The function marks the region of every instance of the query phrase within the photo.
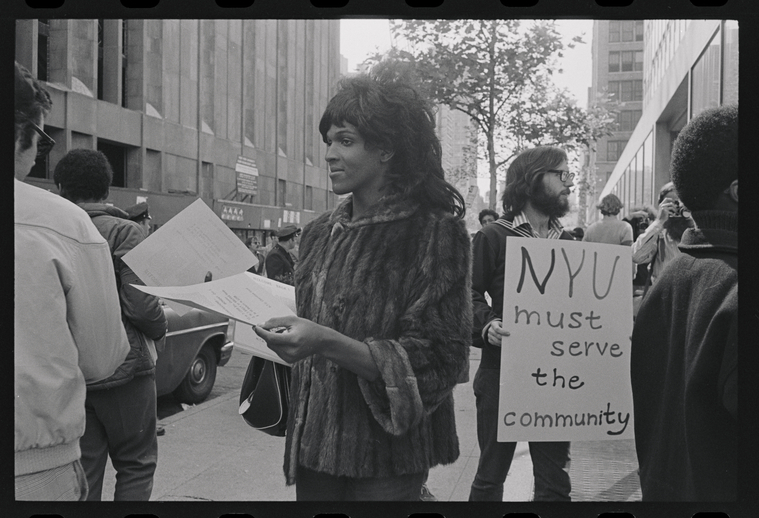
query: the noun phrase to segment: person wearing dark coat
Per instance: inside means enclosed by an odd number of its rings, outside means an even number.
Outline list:
[[[295,283],[297,316],[273,318],[254,330],[281,357],[292,364],[291,401],[287,427],[284,467],[287,485],[295,484],[297,500],[418,501],[429,469],[438,464],[450,464],[460,456],[452,392],[468,363],[471,322],[471,246],[464,222],[464,199],[444,178],[432,109],[417,92],[389,69],[374,69],[372,73],[344,78],[318,125],[327,147],[326,157],[335,194],[350,194],[338,207],[307,224],[303,231]]]
[[[473,345],[482,348],[481,361],[473,382],[477,411],[477,431],[480,454],[478,468],[470,492],[469,501],[502,501],[504,484],[512,461],[517,442],[497,442],[498,412],[502,338],[510,336],[502,323],[504,292],[506,239],[510,236],[519,237],[574,240],[573,236],[562,227],[558,220],[569,211],[568,198],[574,175],[568,169],[566,153],[559,147],[538,147],[524,151],[514,159],[507,172],[507,183],[503,198],[504,216],[479,230],[473,241],[473,263],[472,296],[474,308]],[[534,500],[568,501],[571,488],[568,470],[570,442],[529,442],[535,480],[534,489]],[[491,297],[492,306],[487,303],[486,293]]]
[[[737,497],[737,471],[739,448],[737,389],[738,366],[738,106],[730,105],[704,111],[687,124],[674,143],[670,171],[680,200],[695,222],[695,227],[685,230],[679,243],[680,254],[663,271],[642,302],[633,330],[631,353],[631,377],[634,411],[635,440],[643,501],[735,501]]]
[[[295,262],[290,252],[296,246],[296,240],[300,234],[301,229],[294,226],[287,226],[277,231],[278,242],[267,255],[265,260],[267,277],[274,280],[290,285],[294,284],[293,277],[295,266]]]
[[[127,212],[106,203],[113,172],[105,155],[98,151],[86,149],[73,149],[55,167],[54,180],[63,197],[75,203],[85,211],[110,246],[115,272],[114,282],[118,290],[121,304],[122,321],[131,348],[126,358],[113,375],[103,380],[88,384],[85,403],[86,417],[85,433],[81,439],[82,461],[89,487],[88,501],[100,501],[106,464],[109,455],[117,473],[114,500],[149,500],[153,485],[153,477],[157,464],[155,363],[167,330],[167,321],[158,298],[136,289],[132,284],[143,284],[123,260],[124,256],[147,237],[139,223],[129,220]]]

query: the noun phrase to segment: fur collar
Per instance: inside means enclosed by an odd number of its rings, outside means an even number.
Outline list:
[[[406,219],[415,214],[419,208],[419,204],[403,194],[393,194],[382,197],[379,202],[370,208],[366,214],[354,221],[351,220],[353,207],[352,200],[352,196],[347,197],[333,212],[330,217],[329,222],[331,227],[340,226],[346,229],[356,228],[362,226]]]

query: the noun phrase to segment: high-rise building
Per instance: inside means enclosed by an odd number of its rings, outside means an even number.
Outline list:
[[[588,159],[589,168],[595,175],[592,179],[597,191],[608,181],[622,151],[625,147],[642,114],[643,96],[644,26],[643,20],[594,20],[591,49],[592,57],[592,79],[589,94],[589,105],[598,102],[602,99],[609,101],[608,106],[614,106],[617,111],[612,135],[598,139],[594,153],[590,152]],[[583,218],[587,224],[599,218],[599,212],[595,207],[598,197],[590,196],[586,202],[587,211]]]
[[[615,193],[625,205],[625,214],[637,206],[646,205],[655,206],[660,188],[670,180],[670,157],[674,140],[687,122],[707,108],[738,102],[738,23],[734,20],[646,20],[644,24],[643,111],[600,194]]]
[[[120,208],[147,199],[154,224],[161,225],[200,196],[241,238],[292,223],[300,226],[335,205],[336,198],[331,191],[318,123],[340,77],[339,20],[293,20],[39,19],[16,21],[16,59],[44,82],[55,103],[43,129],[58,142],[47,159],[36,165],[27,181],[54,191],[52,176],[57,161],[72,148],[98,149],[107,155],[115,173],[109,201]]]

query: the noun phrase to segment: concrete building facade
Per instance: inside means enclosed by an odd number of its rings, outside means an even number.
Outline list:
[[[596,149],[589,153],[588,162],[589,168],[595,175],[593,184],[596,189],[596,196],[591,196],[587,201],[584,219],[587,224],[594,222],[601,216],[595,207],[599,199],[597,193],[608,181],[622,151],[625,147],[642,114],[643,97],[644,25],[643,20],[594,20],[591,46],[592,64],[592,78],[588,103],[593,105],[605,91],[617,110],[615,127],[612,135],[599,139],[596,143]]]
[[[242,239],[289,223],[300,226],[335,206],[336,198],[331,191],[318,122],[340,76],[339,20],[145,20],[50,19],[16,21],[16,59],[45,84],[55,103],[43,129],[58,142],[47,159],[36,165],[27,181],[54,191],[52,176],[56,162],[72,148],[98,149],[107,155],[115,171],[110,201],[121,208],[148,199],[155,227],[161,225],[199,197],[205,201]]]
[[[734,20],[646,20],[644,30],[643,111],[639,121],[629,138],[600,194],[615,193],[625,205],[624,214],[629,213],[633,208],[645,205],[656,206],[659,189],[670,180],[669,168],[672,146],[676,137],[689,120],[708,108],[738,102],[738,23]]]

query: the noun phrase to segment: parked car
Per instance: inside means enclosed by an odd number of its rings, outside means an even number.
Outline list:
[[[188,404],[196,404],[205,400],[211,392],[215,383],[217,366],[224,366],[229,360],[233,351],[234,321],[210,312],[194,309],[181,316],[168,305],[162,304],[169,324],[165,346],[159,354],[156,364],[156,374],[157,396],[173,394],[177,401]]]

